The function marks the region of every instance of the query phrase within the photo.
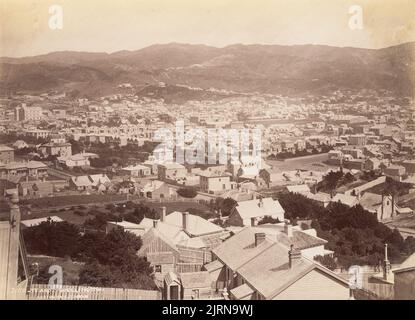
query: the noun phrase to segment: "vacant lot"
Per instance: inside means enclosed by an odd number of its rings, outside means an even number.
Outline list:
[[[298,169],[303,170],[326,171],[331,168],[335,168],[337,167],[330,166],[324,163],[328,158],[328,153],[323,153],[325,154],[320,154],[296,158],[288,159],[284,161],[274,160],[267,160],[266,162],[273,167],[272,172],[278,172],[296,170]]]
[[[127,196],[123,194],[107,194],[101,195],[96,194],[92,195],[73,195],[61,196],[47,197],[35,199],[22,200],[21,203],[24,205],[30,205],[34,209],[61,207],[76,205],[83,205],[105,203],[120,201],[126,201]]]

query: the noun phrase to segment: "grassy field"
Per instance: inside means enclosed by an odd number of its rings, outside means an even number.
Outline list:
[[[125,201],[127,198],[127,196],[123,194],[106,194],[102,195],[98,194],[93,194],[91,195],[74,195],[60,196],[48,197],[33,199],[22,200],[21,203],[23,205],[29,205],[33,208],[45,208],[62,207],[76,205],[84,205],[98,203],[120,201]]]

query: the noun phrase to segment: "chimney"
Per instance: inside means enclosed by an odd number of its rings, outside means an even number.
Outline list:
[[[182,215],[182,228],[185,232],[187,230],[188,224],[188,214],[190,213],[186,212],[183,212]]]
[[[385,245],[385,257],[383,265],[383,279],[386,280],[387,280],[391,269],[391,265],[388,259],[388,246],[386,242]]]
[[[251,217],[251,226],[255,226],[256,225],[256,221],[255,217]]]
[[[289,258],[289,268],[292,268],[296,261],[299,261],[301,258],[301,252],[299,250],[295,249],[294,250],[294,245],[291,245],[290,247],[290,251],[288,252]]]
[[[293,236],[292,225],[287,221],[286,220],[284,227],[284,234],[285,232],[288,237],[292,237]]]
[[[166,207],[162,207],[162,211],[160,219],[161,222],[164,222],[165,221],[166,213]]]
[[[261,243],[265,241],[265,233],[255,233],[255,247],[259,246]]]
[[[263,206],[263,202],[262,197],[259,198],[258,207],[262,208]]]
[[[157,226],[158,220],[153,220],[153,228],[157,228]]]

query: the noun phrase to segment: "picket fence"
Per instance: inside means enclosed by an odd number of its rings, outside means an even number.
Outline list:
[[[154,290],[144,290],[134,289],[114,288],[95,287],[85,286],[70,286],[66,285],[59,287],[55,287],[44,284],[33,284],[30,288],[27,296],[29,300],[161,300],[161,292]]]

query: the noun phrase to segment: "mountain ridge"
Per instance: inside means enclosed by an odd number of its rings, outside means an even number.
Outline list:
[[[94,91],[99,94],[99,87],[112,88],[123,82],[129,82],[138,87],[163,82],[174,85],[180,84],[203,88],[213,88],[243,92],[279,93],[283,94],[298,93],[322,93],[337,89],[352,90],[364,89],[389,90],[395,94],[413,95],[415,83],[415,41],[380,49],[368,49],[348,47],[337,47],[321,45],[284,45],[234,44],[220,48],[199,44],[195,45],[175,43],[154,45],[132,51],[124,50],[111,53],[95,52],[60,51],[32,57],[12,58],[0,57],[0,89],[10,92],[35,92],[53,90],[80,90],[80,95],[88,95],[88,87],[95,86]]]

